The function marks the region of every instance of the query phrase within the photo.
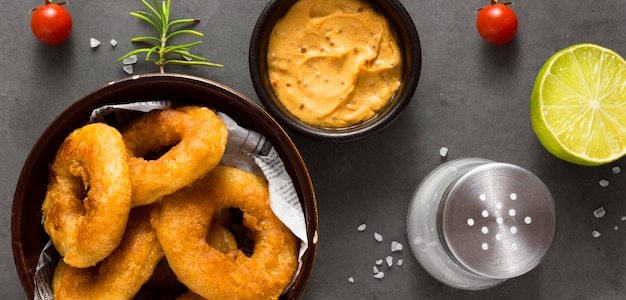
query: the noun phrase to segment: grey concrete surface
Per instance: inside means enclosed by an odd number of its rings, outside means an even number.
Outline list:
[[[422,74],[413,101],[397,121],[383,131],[366,139],[346,144],[327,144],[292,136],[309,168],[317,193],[320,223],[318,257],[303,299],[626,299],[626,223],[620,219],[626,212],[626,159],[602,167],[580,167],[562,161],[548,154],[535,137],[529,121],[528,108],[530,93],[539,68],[556,51],[576,43],[594,42],[626,55],[626,0],[572,1],[568,0],[516,1],[514,7],[519,19],[519,33],[512,43],[499,47],[488,45],[476,33],[474,10],[486,4],[488,0],[452,1],[401,0],[413,18],[420,35],[423,54]],[[450,149],[448,159],[475,156],[518,165],[538,175],[553,193],[558,211],[558,233],[552,249],[542,263],[533,271],[488,290],[473,292],[457,290],[439,283],[424,271],[410,252],[406,236],[405,219],[410,198],[422,178],[441,163],[438,151],[443,145]],[[3,1],[0,11],[0,123],[3,139],[0,161],[0,299],[25,299],[12,258],[10,225],[13,196],[22,165],[35,141],[50,122],[64,109],[82,95],[110,81],[127,76],[115,59],[134,47],[129,41],[131,37],[150,31],[127,13],[142,8],[140,1],[70,1],[68,8],[74,19],[74,29],[67,43],[53,47],[41,44],[31,35],[28,11],[42,1]],[[225,64],[225,69],[194,67],[170,68],[171,72],[194,74],[223,83],[258,101],[248,73],[248,43],[257,17],[265,5],[266,1],[241,1],[190,0],[173,4],[175,17],[198,17],[203,19],[197,28],[206,34],[197,52],[211,60]],[[400,266],[383,267],[386,277],[375,279],[371,270],[376,261],[388,255],[391,240],[402,242],[405,250],[392,256],[405,262]],[[135,67],[136,73],[157,72],[153,65],[140,61]],[[602,205],[608,212],[604,218],[596,219],[592,211]],[[89,43],[91,36],[103,42],[101,46],[91,50]],[[625,172],[617,175],[610,173],[613,165],[620,165]],[[382,233],[384,241],[378,244],[373,237],[374,232]],[[601,187],[597,181],[603,178],[610,180],[609,187]],[[360,223],[368,224],[365,233],[355,230]],[[590,233],[598,229],[603,235],[596,239]],[[119,46],[110,47],[109,39],[119,40]]]

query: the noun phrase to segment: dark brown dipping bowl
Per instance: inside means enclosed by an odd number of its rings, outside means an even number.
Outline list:
[[[18,181],[13,203],[11,224],[13,253],[17,271],[27,297],[33,300],[34,290],[34,275],[40,252],[49,239],[41,224],[41,206],[45,196],[48,180],[48,166],[62,142],[71,131],[86,124],[92,110],[103,105],[152,100],[176,100],[180,105],[189,104],[207,106],[225,113],[234,119],[242,126],[263,134],[273,145],[281,157],[298,193],[305,215],[309,247],[303,258],[303,266],[294,283],[280,299],[301,299],[313,268],[317,249],[318,215],[315,194],[308,170],[291,139],[278,123],[259,106],[245,96],[223,85],[198,77],[174,74],[147,74],[135,76],[110,83],[86,95],[71,105],[53,121],[38,139],[27,158]],[[142,291],[146,294],[158,294],[148,291]]]
[[[300,120],[286,110],[274,93],[267,72],[267,49],[270,36],[276,22],[281,19],[297,0],[271,0],[262,12],[257,22],[252,34],[249,53],[249,68],[254,87],[263,105],[282,125],[300,135],[315,140],[327,142],[347,142],[361,139],[381,130],[393,122],[412,99],[419,80],[421,68],[421,47],[419,37],[412,18],[403,6],[398,0],[370,0],[366,1],[384,15],[395,30],[402,54],[404,69],[400,87],[396,94],[382,110],[372,118],[354,126],[341,128],[327,128],[311,125]]]

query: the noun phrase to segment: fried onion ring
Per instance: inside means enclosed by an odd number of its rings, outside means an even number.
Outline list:
[[[291,281],[297,267],[297,239],[291,232],[274,214],[270,207],[267,183],[263,178],[235,168],[219,166],[199,180],[171,195],[165,197],[152,214],[151,221],[164,250],[166,259],[179,280],[193,292],[207,299],[277,299],[283,292]],[[239,208],[243,214],[243,225],[248,228],[254,241],[253,252],[249,258],[239,249],[223,252],[207,244],[207,236],[214,217],[222,211],[230,208]]]
[[[92,123],[84,126],[69,134],[60,147],[51,165],[48,188],[42,207],[44,229],[51,238],[56,248],[67,264],[79,268],[93,266],[111,253],[119,245],[125,230],[131,203],[131,186],[127,152],[121,135],[116,129],[102,123]]]
[[[159,243],[155,232],[150,223],[150,212],[154,206],[144,206],[132,209],[124,237],[118,248],[108,257],[96,266],[88,268],[75,268],[67,265],[61,261],[55,270],[52,284],[55,299],[132,299],[153,273],[159,261],[163,256],[163,251]]]
[[[232,250],[236,250],[238,246],[234,236],[232,234],[225,226],[214,220],[211,225],[210,230],[207,236],[207,243],[212,247],[218,250],[223,253],[225,253]],[[176,300],[206,300],[206,299],[191,291],[190,290],[176,298]]]
[[[228,252],[228,251],[237,249],[237,243],[235,238],[230,231],[222,225],[214,222],[211,226],[211,228],[207,236],[207,243],[212,247],[224,253]]]
[[[132,206],[147,205],[191,183],[213,169],[219,162],[225,150],[228,133],[226,126],[220,118],[212,111],[206,107],[194,106],[185,106],[171,109],[153,111],[140,117],[122,131],[122,135],[131,155],[129,162],[131,174],[132,190]],[[144,156],[164,151],[168,147],[172,147],[156,160],[145,159]]]

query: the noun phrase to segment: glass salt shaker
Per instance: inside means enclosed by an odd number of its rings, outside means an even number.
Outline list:
[[[407,219],[407,232],[412,252],[425,270],[438,280],[455,288],[471,290],[487,289],[509,279],[525,274],[539,264],[552,245],[556,232],[556,211],[551,193],[538,177],[519,166],[478,158],[464,158],[445,163],[433,171],[421,182],[410,203]]]

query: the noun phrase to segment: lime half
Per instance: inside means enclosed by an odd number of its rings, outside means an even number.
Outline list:
[[[626,61],[614,51],[594,44],[585,43],[571,46],[556,53],[543,65],[535,81],[530,102],[530,115],[533,128],[542,145],[556,157],[579,165],[596,166],[612,162],[626,155]]]

